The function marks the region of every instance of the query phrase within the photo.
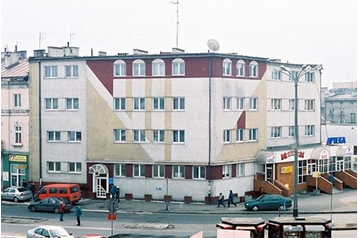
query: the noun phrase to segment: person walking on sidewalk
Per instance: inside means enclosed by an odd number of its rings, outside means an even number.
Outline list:
[[[236,204],[233,200],[234,199],[234,195],[231,189],[230,191],[228,201],[228,207],[230,207],[230,203],[234,204],[236,208],[237,205]]]
[[[220,205],[224,205],[222,206],[226,207],[224,203],[224,197],[221,192],[218,199],[218,203],[217,207],[220,207]]]
[[[63,221],[63,219],[65,211],[65,207],[66,205],[62,202],[64,201],[60,201],[59,208],[60,217],[60,221]]]
[[[81,217],[83,213],[82,212],[82,208],[78,205],[76,206],[75,215],[77,219],[77,226],[80,226],[81,224],[80,217]]]

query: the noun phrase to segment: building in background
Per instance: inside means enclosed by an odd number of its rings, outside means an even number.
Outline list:
[[[16,45],[14,53],[6,50],[1,53],[1,157],[2,187],[13,186],[22,186],[22,180],[28,181],[29,177],[29,128],[29,106],[28,102],[29,86],[28,76],[29,72],[29,65],[26,51],[18,51]]]

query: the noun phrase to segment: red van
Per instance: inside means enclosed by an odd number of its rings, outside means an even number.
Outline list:
[[[81,198],[81,192],[79,184],[49,184],[51,185],[46,185],[41,188],[36,195],[35,194],[34,200],[41,200],[48,197],[52,197],[65,198],[67,199],[73,204],[77,203]]]

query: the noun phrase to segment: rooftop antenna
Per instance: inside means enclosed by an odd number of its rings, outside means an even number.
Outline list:
[[[41,49],[41,42],[44,38],[45,40],[45,34],[43,33],[39,33],[39,49]]]
[[[171,1],[170,3],[175,4],[176,6],[177,21],[176,24],[177,22],[176,33],[176,48],[178,48],[178,36],[179,20],[179,0],[176,0],[176,2]]]
[[[71,45],[71,40],[73,35],[76,35],[74,33],[70,33],[70,37],[69,46]]]

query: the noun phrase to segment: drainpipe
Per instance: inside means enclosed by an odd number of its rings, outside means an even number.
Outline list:
[[[212,190],[211,183],[211,146],[212,142],[211,137],[212,136],[211,127],[212,121],[211,123],[212,111],[212,77],[212,56],[209,56],[209,113],[208,115],[209,119],[208,124],[209,122],[208,128],[208,132],[209,136],[208,145],[208,190],[209,204],[211,204],[211,194]]]
[[[38,109],[39,117],[39,183],[40,189],[42,186],[42,109],[41,104],[42,106],[41,99],[41,80],[41,61],[38,62],[39,72],[39,105]]]

